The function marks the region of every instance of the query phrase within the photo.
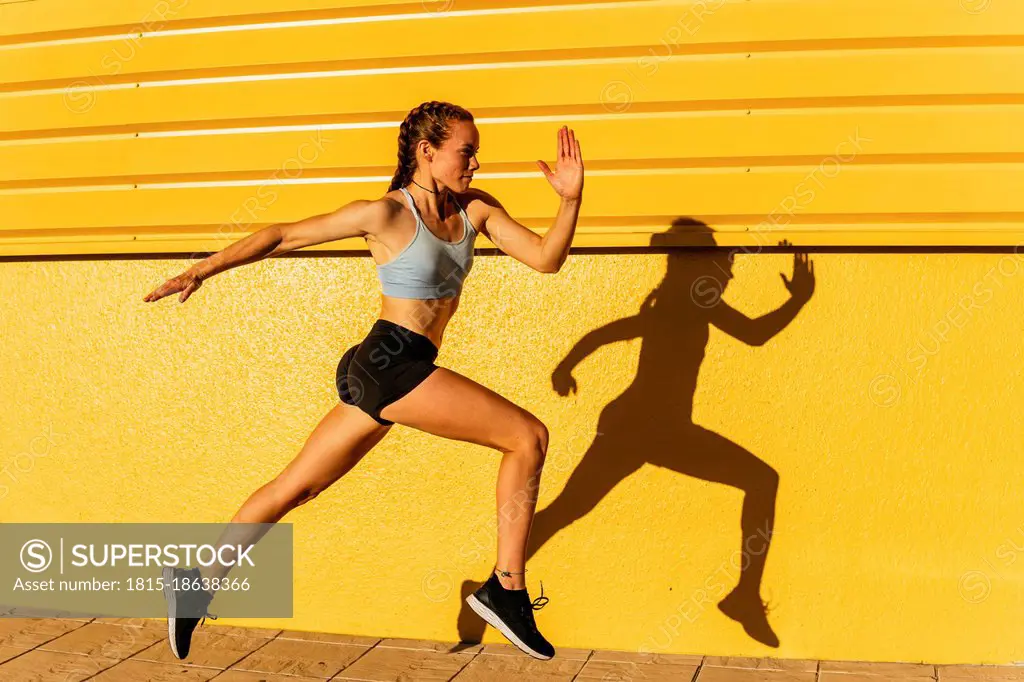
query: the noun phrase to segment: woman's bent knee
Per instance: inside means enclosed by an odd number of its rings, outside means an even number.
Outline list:
[[[549,432],[545,424],[531,415],[518,424],[512,436],[511,441],[503,450],[529,456],[538,460],[538,464],[542,464],[546,456],[549,439]]]
[[[545,424],[537,419],[534,437],[535,435],[536,444],[542,455],[546,456],[549,442],[549,432]]]

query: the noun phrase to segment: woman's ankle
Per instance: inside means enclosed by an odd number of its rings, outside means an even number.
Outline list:
[[[497,576],[500,585],[507,590],[518,590],[525,589],[525,577],[517,575],[505,576],[497,569],[495,569],[493,574]]]

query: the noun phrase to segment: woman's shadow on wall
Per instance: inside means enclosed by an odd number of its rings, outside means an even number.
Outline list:
[[[703,360],[711,325],[751,347],[763,345],[788,325],[814,292],[814,272],[806,255],[795,254],[792,279],[781,276],[792,297],[779,308],[753,320],[730,306],[721,297],[733,275],[734,250],[715,249],[701,252],[669,252],[665,277],[644,301],[636,315],[611,322],[582,336],[551,376],[554,390],[564,397],[578,388],[571,371],[578,363],[604,345],[639,337],[642,341],[636,377],[631,385],[601,411],[596,436],[559,496],[535,515],[528,546],[527,561],[557,533],[590,512],[618,483],[647,463],[704,480],[730,485],[745,492],[741,516],[740,548],[742,553],[738,585],[716,604],[721,612],[741,624],[750,637],[775,648],[780,644],[767,619],[767,606],[760,597],[760,586],[772,534],[779,475],[773,468],[735,442],[692,422],[693,402],[699,368]],[[688,233],[704,246],[717,246],[710,226],[689,218],[678,218],[667,232],[654,237],[652,245],[671,244],[673,234]],[[462,609],[458,622],[461,642],[480,642],[485,624],[468,607],[464,599],[482,583],[465,581],[462,586]]]

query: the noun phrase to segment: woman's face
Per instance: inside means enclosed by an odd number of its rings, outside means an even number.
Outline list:
[[[481,166],[475,156],[479,150],[479,133],[474,123],[469,121],[456,120],[451,122],[450,135],[438,150],[431,148],[431,172],[435,181],[456,193],[462,193],[468,190],[474,172]]]

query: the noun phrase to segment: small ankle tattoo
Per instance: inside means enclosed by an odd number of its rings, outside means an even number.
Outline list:
[[[522,572],[515,572],[503,571],[499,569],[494,569],[498,574],[504,577],[508,577],[512,575],[525,575],[526,569]]]
[[[516,581],[512,581],[516,586],[507,587],[503,584],[500,578],[503,577],[508,580],[513,575],[524,575],[526,571],[520,572],[515,572],[503,571],[499,569],[495,569],[496,573],[500,576],[498,582],[499,586],[504,590],[509,591],[519,591],[525,589],[525,580],[523,580],[521,585]]]

